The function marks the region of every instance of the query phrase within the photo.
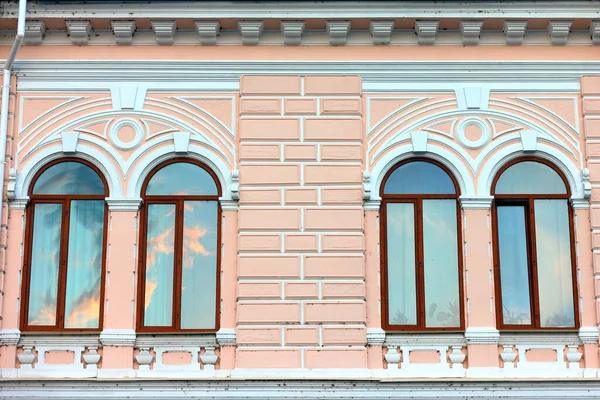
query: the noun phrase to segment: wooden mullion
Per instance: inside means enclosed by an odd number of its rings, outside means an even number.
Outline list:
[[[71,199],[68,198],[62,202],[62,211],[60,248],[59,265],[57,307],[57,328],[64,329],[65,318],[66,294],[67,278],[69,233],[70,211]]]
[[[183,240],[183,225],[184,203],[184,199],[179,199],[176,204],[176,213],[174,237],[174,272],[173,270],[174,277],[173,281],[174,286],[173,297],[173,318],[174,322],[173,327],[177,330],[181,330],[181,304],[182,266]]]
[[[419,198],[414,202],[415,212],[415,237],[416,259],[416,285],[417,307],[417,327],[420,329],[426,329],[426,318],[425,289],[424,264],[423,232],[423,220],[422,205],[423,199]]]
[[[526,212],[526,226],[530,237],[528,242],[529,252],[529,270],[531,279],[530,280],[530,300],[532,312],[531,319],[533,328],[541,328],[540,316],[539,295],[538,279],[537,256],[536,241],[535,218],[535,214],[534,199],[529,197]]]

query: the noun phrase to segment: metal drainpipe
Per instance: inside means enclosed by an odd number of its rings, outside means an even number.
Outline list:
[[[19,0],[17,33],[9,54],[5,62],[3,70],[2,97],[0,112],[0,187],[3,191],[4,185],[5,168],[6,158],[6,151],[8,124],[8,118],[11,74],[12,65],[23,40],[25,32],[26,6],[27,0]],[[2,308],[4,293],[4,279],[2,279],[2,284],[0,296],[0,311]],[[2,208],[0,203],[0,223],[2,220]],[[3,324],[0,318],[0,327]],[[0,198],[3,199],[3,192]]]

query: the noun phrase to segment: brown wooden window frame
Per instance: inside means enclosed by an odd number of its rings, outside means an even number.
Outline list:
[[[78,158],[70,157],[57,159],[48,163],[35,174],[30,184],[28,194],[30,199],[26,211],[25,246],[24,251],[20,325],[22,331],[35,332],[88,332],[92,333],[101,332],[103,325],[104,311],[106,263],[108,216],[108,207],[105,202],[104,211],[101,281],[100,288],[99,323],[97,328],[64,328],[66,300],[66,286],[68,263],[69,226],[70,209],[72,200],[105,200],[109,192],[105,177],[97,167],[88,161]],[[35,204],[51,204],[62,204],[62,210],[57,296],[56,322],[55,326],[45,325],[28,325],[28,317],[30,288],[34,219]],[[104,195],[69,195],[33,194],[33,190],[40,175],[53,166],[65,162],[77,162],[91,168],[100,178],[104,186]]]
[[[508,331],[577,331],[580,325],[575,249],[573,211],[570,201],[571,193],[569,184],[562,171],[549,161],[536,157],[520,157],[509,162],[498,171],[493,179],[491,194],[494,198],[492,210],[493,255],[494,259],[494,278],[496,323],[499,330]],[[567,201],[568,211],[573,295],[574,317],[574,327],[541,327],[537,265],[535,222],[535,213],[534,200],[555,200],[563,199]],[[532,324],[503,324],[503,311],[500,270],[498,219],[497,209],[499,205],[519,205],[524,206],[525,214],[525,220],[529,286],[529,294]],[[497,183],[502,174],[509,168],[519,163],[528,161],[541,163],[551,168],[562,180],[566,189],[566,194],[495,194]]]
[[[382,181],[380,189],[381,204],[380,209],[380,235],[381,251],[380,260],[381,272],[382,324],[383,329],[387,331],[447,332],[459,332],[465,330],[464,295],[461,211],[458,199],[460,195],[460,188],[453,174],[442,163],[429,158],[417,157],[407,159],[398,163],[387,172]],[[458,283],[459,298],[460,327],[426,327],[425,308],[424,252],[423,245],[423,227],[422,204],[424,199],[454,199],[456,203]],[[415,239],[415,255],[417,310],[417,325],[398,325],[389,323],[388,277],[387,252],[388,243],[387,238],[387,204],[406,203],[414,204],[415,215],[414,219]],[[388,179],[395,170],[404,165],[418,161],[432,164],[440,168],[447,174],[454,184],[455,194],[383,194]]]
[[[208,166],[194,159],[178,157],[163,162],[153,168],[146,178],[141,189],[143,203],[140,213],[140,244],[138,262],[139,267],[137,296],[138,309],[136,321],[137,332],[142,333],[213,333],[219,330],[220,324],[219,312],[220,308],[221,244],[221,227],[222,211],[219,199],[223,193],[218,177]],[[217,207],[216,280],[216,294],[215,329],[180,329],[182,264],[183,256],[183,243],[184,201],[216,201]],[[176,206],[176,211],[174,246],[173,295],[172,326],[144,326],[144,320],[145,306],[144,302],[145,296],[146,264],[148,209],[150,204],[171,204]],[[205,170],[214,179],[218,195],[146,195],[147,185],[155,174],[165,167],[176,163],[187,163],[195,165]]]

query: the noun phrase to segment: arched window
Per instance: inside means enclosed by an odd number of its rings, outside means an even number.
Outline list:
[[[203,165],[187,159],[175,159],[162,164],[150,173],[142,188],[144,207],[142,211],[139,295],[138,330],[142,332],[173,332],[184,331],[205,332],[218,330],[217,310],[219,293],[217,280],[219,267],[219,245],[220,207],[218,201],[220,189],[212,172]]]
[[[522,158],[507,165],[499,171],[493,183],[492,192],[495,198],[494,244],[497,324],[500,329],[560,329],[577,328],[578,322],[572,215],[569,204],[569,188],[564,177],[558,170],[545,161],[532,158]]]
[[[22,316],[21,323],[24,331],[48,331],[57,330],[96,331],[100,329],[103,314],[104,268],[106,245],[106,208],[105,199],[108,193],[106,182],[94,166],[83,160],[67,159],[49,164],[34,177],[29,194],[31,201],[27,210],[26,245],[24,267]]]
[[[464,328],[460,239],[460,228],[457,184],[445,168],[436,162],[424,159],[412,159],[398,165],[387,174],[383,181],[381,217],[383,222],[381,231],[382,237],[382,259],[384,264],[382,284],[383,312],[383,327],[388,330],[459,330]]]

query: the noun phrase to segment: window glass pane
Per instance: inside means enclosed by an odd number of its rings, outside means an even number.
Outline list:
[[[65,309],[65,328],[99,328],[100,295],[102,272],[102,261],[104,216],[105,205],[103,200],[83,200],[79,201],[71,200],[68,251],[66,296]]]
[[[183,162],[168,165],[162,168],[152,176],[147,186],[146,191],[146,195],[218,195],[217,187],[211,175],[204,169],[194,164]]]
[[[105,189],[103,181],[93,169],[84,164],[77,162],[61,162],[46,169],[38,178],[33,189],[33,194],[52,194],[56,195],[67,194],[78,194],[101,195],[105,195]]]
[[[573,295],[571,252],[570,230],[568,213],[570,209],[566,200],[534,200],[535,214],[536,246],[541,327],[575,327]]]
[[[454,184],[451,178],[443,169],[432,163],[420,161],[416,161],[402,165],[392,172],[385,184],[384,190],[384,194],[455,194],[456,192]]]
[[[529,281],[526,226],[525,221],[525,206],[497,206],[498,220],[498,233],[502,300],[503,322],[508,325],[531,324],[531,315]]]
[[[528,161],[524,161],[513,165],[504,171],[497,182],[495,192],[497,194],[567,194],[566,187],[562,179],[554,169],[540,162]]]
[[[56,324],[57,308],[58,274],[59,266],[62,208],[62,204],[35,204],[34,213],[34,222],[31,249],[31,272],[29,292],[28,325],[49,325],[53,326]]]
[[[416,325],[417,321],[415,260],[415,238],[414,207],[413,203],[389,203],[387,207],[387,257],[389,324],[394,325]]]
[[[208,329],[215,328],[216,315],[217,243],[217,201],[185,201],[184,208],[183,248],[181,310],[181,329]]]
[[[455,200],[423,200],[423,241],[424,263],[425,303],[426,328],[440,327],[460,327],[460,312],[458,262],[457,211]]]
[[[145,287],[145,303],[144,326],[172,326],[174,254],[174,239],[176,208],[175,204],[148,204],[148,211],[146,262]]]

